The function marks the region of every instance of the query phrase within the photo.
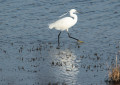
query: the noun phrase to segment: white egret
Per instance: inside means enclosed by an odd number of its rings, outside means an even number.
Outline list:
[[[49,28],[51,29],[55,28],[56,30],[60,30],[60,33],[58,35],[58,47],[59,45],[59,39],[61,32],[62,31],[66,30],[68,33],[69,39],[70,38],[74,39],[81,43],[83,43],[83,41],[80,41],[80,40],[70,36],[69,32],[68,31],[68,29],[75,25],[77,22],[78,17],[77,17],[76,13],[79,13],[74,9],[72,9],[68,12],[70,13],[70,17],[65,17],[56,21],[53,23],[49,24]]]

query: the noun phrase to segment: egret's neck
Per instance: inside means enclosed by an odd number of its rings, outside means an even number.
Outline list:
[[[78,18],[76,14],[70,13],[70,16],[73,17],[75,23],[76,23]]]

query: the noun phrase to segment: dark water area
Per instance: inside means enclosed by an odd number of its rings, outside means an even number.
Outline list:
[[[0,85],[120,85],[118,84],[110,84],[105,82],[105,80],[108,76],[109,69],[111,65],[115,64],[115,57],[118,53],[118,64],[120,64],[120,53],[119,55],[120,49],[120,0],[63,0],[65,1],[57,0],[0,0]],[[69,39],[66,32],[62,32],[60,39],[60,49],[56,49],[57,45],[57,36],[59,31],[54,29],[50,30],[48,27],[48,24],[58,19],[63,14],[67,12],[73,8],[83,13],[78,15],[78,21],[76,25],[72,27],[69,31],[71,35],[85,42],[81,44],[73,40]]]

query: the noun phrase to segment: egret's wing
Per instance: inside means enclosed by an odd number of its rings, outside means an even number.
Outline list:
[[[56,28],[67,28],[71,27],[73,20],[71,17],[66,17],[64,18],[63,18],[59,20],[54,23]]]
[[[65,17],[65,18],[60,19],[53,23],[49,25],[49,26],[50,29],[54,28],[58,30],[63,30],[61,31],[65,30],[69,30],[67,29],[73,26],[73,20],[74,22],[73,18],[69,17]]]

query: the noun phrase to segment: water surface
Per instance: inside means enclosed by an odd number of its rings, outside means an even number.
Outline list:
[[[0,85],[59,85],[110,85],[105,83],[105,79],[108,75],[108,69],[111,65],[115,63],[115,55],[119,52],[120,40],[120,0],[64,0],[66,1],[55,0],[0,0],[0,75]],[[58,17],[65,13],[72,8],[74,8],[83,13],[78,15],[78,21],[76,25],[69,30],[70,34],[75,37],[85,42],[86,43],[80,44],[75,41],[68,38],[66,32],[62,32],[60,40],[60,49],[56,49],[57,45],[57,35],[60,32],[54,29],[50,30],[48,27],[48,24],[60,18]]]

